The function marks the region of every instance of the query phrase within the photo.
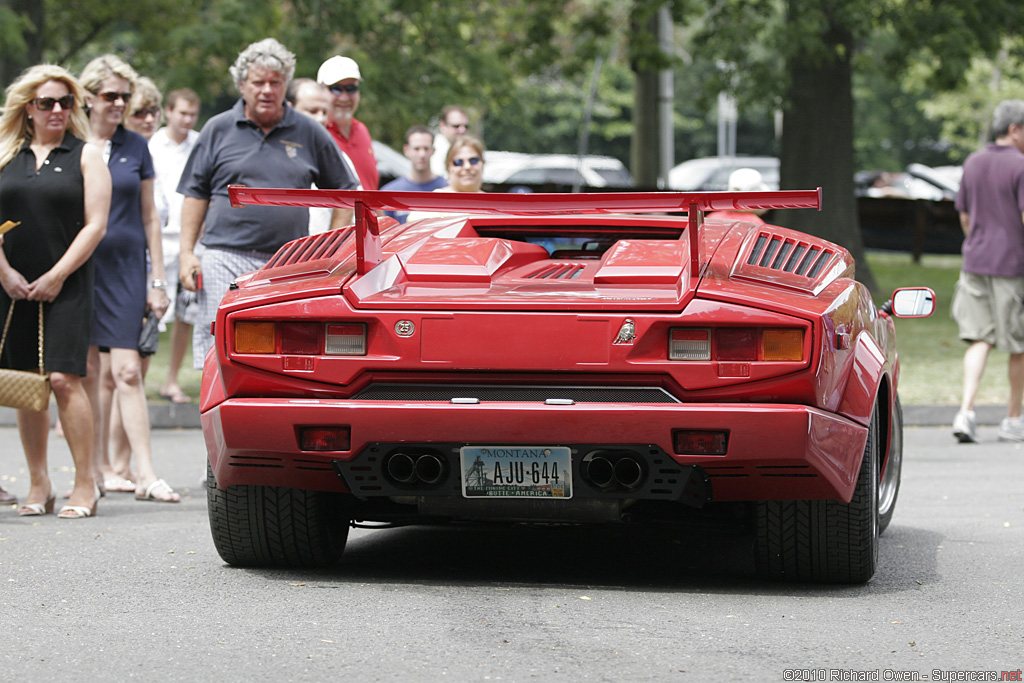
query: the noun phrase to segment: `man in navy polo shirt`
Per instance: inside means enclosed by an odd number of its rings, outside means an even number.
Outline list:
[[[274,39],[269,38],[249,45],[238,57],[230,72],[242,96],[232,109],[211,118],[203,128],[183,172],[177,191],[185,195],[181,223],[180,275],[184,288],[198,292],[198,312],[193,334],[193,365],[200,369],[214,339],[209,333],[221,299],[238,276],[261,268],[284,243],[308,234],[308,208],[254,206],[231,209],[227,189],[230,184],[243,184],[252,187],[296,188],[355,189],[357,182],[342,159],[330,134],[316,121],[285,104],[285,90],[295,70],[295,56]],[[331,228],[343,226],[350,212],[335,211]],[[200,260],[193,252],[201,229],[204,249]],[[201,272],[203,288],[197,290],[197,277]]]

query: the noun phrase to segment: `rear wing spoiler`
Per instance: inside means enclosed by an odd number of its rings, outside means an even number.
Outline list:
[[[757,192],[639,192],[562,194],[558,193],[529,193],[385,192],[381,191],[256,188],[230,184],[229,197],[232,207],[255,205],[322,207],[354,210],[357,245],[357,272],[363,275],[382,261],[382,249],[376,211],[425,211],[474,214],[489,213],[529,215],[546,214],[665,213],[686,212],[688,217],[687,236],[690,247],[691,273],[698,274],[700,265],[699,236],[705,212],[725,210],[751,211],[756,210],[812,208],[822,210],[822,189]]]

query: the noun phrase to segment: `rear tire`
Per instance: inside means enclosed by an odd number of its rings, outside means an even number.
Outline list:
[[[898,395],[895,400],[892,421],[891,437],[889,441],[889,455],[885,470],[881,475],[879,484],[878,501],[879,534],[883,533],[889,525],[893,516],[900,486],[901,477],[903,446],[903,415],[900,401]]]
[[[882,441],[879,437],[880,412],[876,406],[870,425],[862,461],[851,503],[828,500],[769,501],[758,503],[756,514],[756,558],[758,574],[764,578],[794,582],[812,582],[842,584],[865,583],[874,575],[877,563],[879,526],[878,503],[878,470],[879,454]]]
[[[208,463],[207,486],[208,508],[211,531],[217,552],[226,563],[237,566],[252,567],[325,568],[333,565],[341,558],[347,539],[350,520],[339,494],[266,486],[231,486],[224,490],[218,488]]]

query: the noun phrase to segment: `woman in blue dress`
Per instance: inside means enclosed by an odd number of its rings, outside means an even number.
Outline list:
[[[105,479],[115,476],[106,457],[112,400],[117,401],[122,423],[137,464],[135,491],[136,499],[178,503],[180,497],[153,469],[150,441],[150,427],[138,343],[144,315],[150,309],[160,318],[168,306],[162,252],[161,229],[153,195],[154,169],[145,139],[125,129],[123,123],[137,74],[126,62],[111,54],[92,59],[79,78],[88,92],[90,141],[102,149],[112,178],[112,197],[106,235],[95,250],[95,301],[87,383],[97,420],[97,474]],[[147,247],[153,279],[147,284]]]
[[[28,68],[9,88],[0,121],[0,221],[21,222],[4,237],[0,258],[0,317],[13,311],[0,366],[33,371],[38,364],[38,316],[41,301],[44,315],[44,361],[77,474],[68,504],[59,512],[61,518],[80,518],[95,515],[99,494],[93,468],[94,456],[93,416],[83,382],[87,370],[88,340],[92,322],[93,272],[90,257],[105,232],[111,190],[110,175],[97,148],[82,141],[89,133],[88,122],[82,110],[85,92],[70,73],[52,64]],[[48,412],[18,411],[17,422],[30,476],[30,489],[18,513],[26,517],[52,513],[56,497],[47,462]]]

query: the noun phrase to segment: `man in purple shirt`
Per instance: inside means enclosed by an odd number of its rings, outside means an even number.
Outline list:
[[[992,130],[996,141],[969,156],[964,165],[963,178],[956,202],[965,236],[961,271],[951,307],[952,316],[959,326],[959,337],[969,344],[963,360],[963,400],[953,423],[954,436],[961,442],[976,442],[974,402],[989,352],[995,346],[1009,353],[1008,373],[1010,392],[1006,418],[1002,420],[998,435],[1000,440],[1024,441],[1024,422],[1021,418],[1024,393],[1024,100],[1004,100],[994,110]]]

